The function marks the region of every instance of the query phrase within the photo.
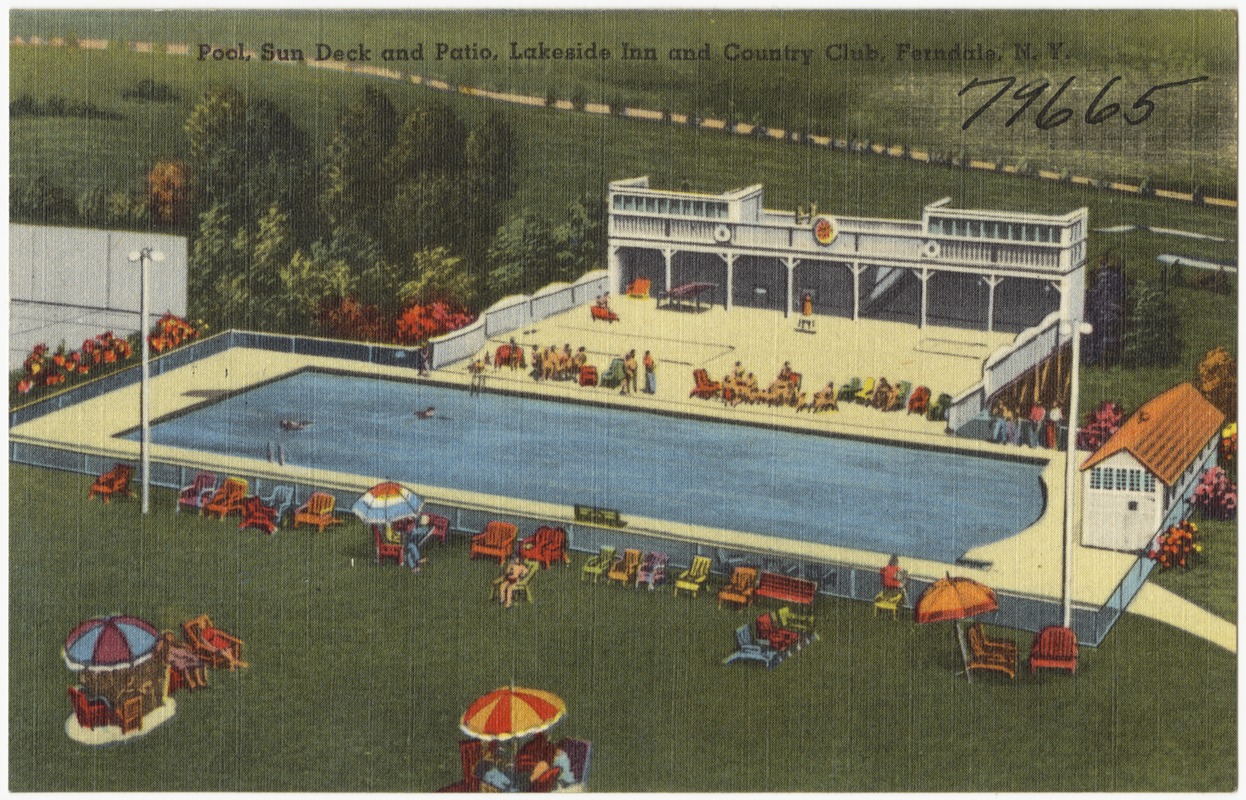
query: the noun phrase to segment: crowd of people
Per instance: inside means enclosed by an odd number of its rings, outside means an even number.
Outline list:
[[[761,390],[759,381],[754,373],[745,369],[741,362],[737,360],[732,371],[723,377],[721,387],[721,395],[725,404],[736,406],[742,403],[762,403],[773,406],[790,406],[798,408],[806,406],[806,394],[800,391],[801,375],[793,371],[790,363],[785,361],[776,377],[765,390]]]
[[[991,407],[991,441],[998,443],[1052,448],[1056,446],[1060,429],[1064,421],[1063,412],[1056,404],[1049,409],[1038,403],[1031,403],[1027,409],[1019,410],[1001,400],[997,399]]]

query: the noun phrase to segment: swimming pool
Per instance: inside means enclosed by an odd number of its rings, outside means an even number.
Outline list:
[[[283,448],[286,463],[507,497],[612,508],[628,514],[948,562],[972,548],[1018,533],[1042,514],[1041,464],[919,449],[748,426],[434,386],[308,371],[265,384],[152,426],[153,443],[263,459],[272,445]],[[310,420],[313,424],[298,432],[281,429],[281,419]],[[412,411],[434,405],[432,418],[418,419]]]

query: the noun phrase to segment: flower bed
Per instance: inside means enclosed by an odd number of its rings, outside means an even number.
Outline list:
[[[1162,572],[1178,566],[1188,570],[1193,566],[1195,558],[1202,553],[1202,546],[1198,539],[1198,528],[1192,521],[1185,521],[1171,528],[1159,538],[1154,549],[1148,552],[1147,556],[1156,562]]]

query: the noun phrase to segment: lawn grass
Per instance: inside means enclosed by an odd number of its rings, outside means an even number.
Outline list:
[[[1151,573],[1150,580],[1223,618],[1237,622],[1237,551],[1237,520],[1201,520],[1196,517],[1195,521],[1204,550],[1191,569],[1176,568],[1163,572],[1157,568]]]
[[[592,789],[602,791],[976,790],[1227,791],[1236,786],[1235,657],[1200,640],[1156,622],[1125,616],[1099,649],[1083,648],[1077,676],[1019,674],[1015,682],[987,675],[970,685],[955,674],[958,660],[950,624],[920,626],[873,617],[868,604],[822,598],[816,606],[822,639],[774,670],[718,664],[731,649],[732,629],[752,616],[716,609],[711,595],[693,600],[580,583],[576,562],[536,576],[533,602],[506,612],[484,598],[497,564],[468,560],[461,536],[444,548],[433,546],[423,575],[371,564],[370,541],[355,521],[321,534],[286,529],[271,537],[191,515],[173,515],[173,492],[155,490],[151,515],[143,519],[135,501],[87,502],[90,478],[13,465],[10,470],[10,789],[14,791],[427,791],[458,780],[457,717],[474,696],[510,682],[553,690],[567,701],[570,713],[555,731],[594,741]],[[245,640],[250,670],[213,673],[209,690],[178,696],[178,716],[147,737],[125,746],[93,749],[73,743],[63,732],[70,676],[58,654],[63,638],[81,618],[117,612],[136,614],[165,629],[204,611]],[[1197,769],[1173,754],[1197,754]]]
[[[375,50],[425,43],[426,60],[396,66],[445,80],[531,94],[669,110],[852,138],[955,151],[964,146],[977,157],[1035,164],[1097,177],[1149,178],[1159,185],[1235,194],[1235,17],[1229,12],[1070,12],[1030,10],[1020,11],[867,11],[826,13],[802,11],[627,12],[372,12],[135,11],[109,14],[63,10],[13,13],[12,34],[170,42],[261,45],[265,41],[313,52],[318,41],[347,48],[361,42]],[[1057,86],[1070,74],[1078,78],[1062,99],[1078,111],[1073,121],[1044,133],[1033,125],[1036,107],[1015,126],[1002,123],[1019,104],[1008,99],[965,132],[960,123],[991,94],[986,89],[959,100],[956,93],[971,78],[1019,74],[1022,83],[1035,72]],[[1128,127],[1117,119],[1095,126],[1082,124],[1082,111],[1125,63],[1131,70],[1106,99],[1129,104],[1152,84],[1206,75],[1212,80],[1163,95],[1154,123]],[[508,58],[510,42],[564,46],[595,43],[615,50],[611,61],[518,61]],[[922,48],[983,45],[1000,52],[996,63],[897,59],[894,45],[900,41]],[[789,47],[814,50],[813,63],[733,62],[724,59],[724,45],[733,42],[750,48]],[[1066,42],[1061,62],[1018,63],[1014,45],[1031,41],[1041,51],[1049,39]],[[498,60],[434,60],[434,42],[493,48]],[[885,57],[871,62],[833,62],[824,58],[828,43],[862,47],[867,41]],[[710,61],[671,61],[667,56],[672,47],[709,47]],[[620,48],[623,42],[657,50],[657,62],[623,61]]]

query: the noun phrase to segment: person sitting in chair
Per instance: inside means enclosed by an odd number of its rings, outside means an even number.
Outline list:
[[[426,515],[421,515],[418,520],[418,525],[409,520],[397,523],[393,526],[400,531],[405,561],[410,568],[413,574],[418,574],[426,558],[421,555],[420,546],[431,530],[430,518]]]
[[[899,567],[899,558],[898,554],[892,554],[887,565],[880,570],[880,575],[883,591],[889,594],[899,593],[906,604],[908,601],[906,589],[907,573]]]
[[[498,580],[499,601],[505,608],[510,608],[513,603],[513,596],[515,585],[522,579],[528,575],[529,569],[522,559],[514,555],[508,562],[502,576]]]
[[[204,662],[189,645],[175,639],[172,631],[164,631],[163,639],[165,650],[165,658],[170,667],[181,675],[187,688],[192,690],[198,688],[207,686],[208,682]]]
[[[248,663],[241,660],[233,653],[234,639],[213,627],[204,627],[199,635],[200,640],[208,649],[224,658],[230,671],[240,667],[249,667]]]

